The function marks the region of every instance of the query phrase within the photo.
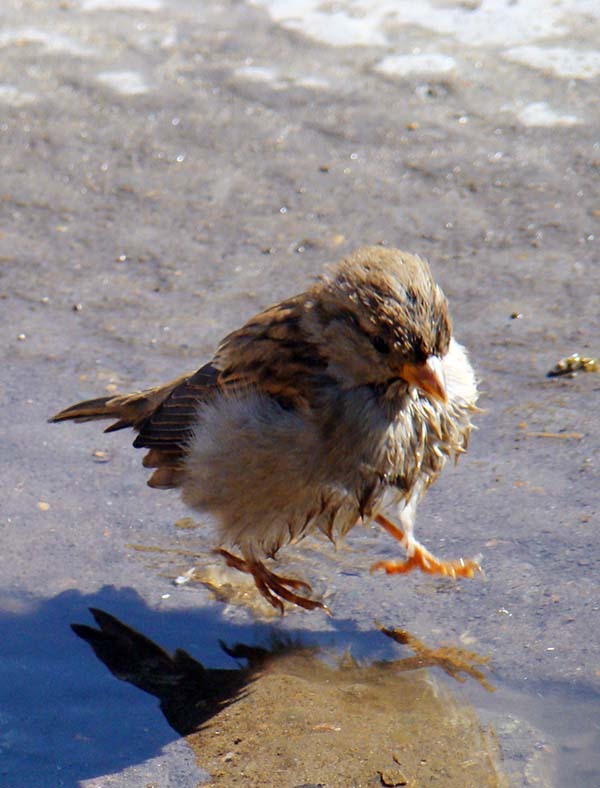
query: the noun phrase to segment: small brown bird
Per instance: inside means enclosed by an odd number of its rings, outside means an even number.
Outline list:
[[[147,484],[159,488],[181,487],[182,499],[194,509],[212,514],[218,523],[219,551],[229,565],[252,575],[259,591],[275,607],[283,611],[283,599],[307,609],[326,608],[324,603],[297,592],[311,592],[308,582],[275,574],[264,563],[283,547],[318,529],[335,542],[360,520],[377,522],[406,548],[406,561],[382,560],[372,566],[392,574],[418,569],[431,574],[472,577],[479,568],[477,560],[444,561],[435,557],[412,536],[416,505],[449,458],[466,451],[477,394],[475,378],[464,348],[453,339],[446,298],[433,279],[428,265],[418,257],[393,249],[365,247],[340,262],[307,291],[268,308],[222,340],[213,359],[194,373],[142,392],[85,401],[59,412],[51,421],[115,418],[107,433],[131,426],[138,433],[133,446],[147,449],[143,466],[155,469]],[[398,506],[399,526],[382,513],[391,503]],[[241,557],[228,550],[237,547]]]

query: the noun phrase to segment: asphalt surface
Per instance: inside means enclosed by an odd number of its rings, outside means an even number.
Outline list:
[[[467,683],[464,697],[497,732],[515,784],[596,786],[600,781],[600,640],[598,584],[600,477],[597,372],[548,379],[547,372],[568,355],[600,356],[600,14],[595,2],[523,3],[316,3],[68,0],[55,4],[7,0],[0,11],[0,318],[2,322],[2,530],[0,777],[7,786],[134,785],[160,778],[160,785],[194,785],[202,768],[156,710],[154,700],[114,680],[69,630],[69,623],[89,620],[86,607],[104,608],[169,648],[181,646],[214,667],[224,663],[217,639],[262,641],[275,627],[366,660],[398,655],[375,634],[373,620],[404,627],[428,642],[454,642],[493,656],[495,695]],[[429,548],[445,556],[482,554],[486,579],[453,584],[417,576],[386,578],[367,574],[371,562],[395,549],[383,533],[356,530],[345,553],[319,549],[287,552],[330,598],[335,619],[295,611],[276,624],[257,623],[245,607],[222,603],[200,584],[174,585],[171,579],[198,561],[209,564],[210,529],[187,530],[173,525],[188,514],[176,495],[148,490],[139,456],[124,433],[105,437],[96,425],[48,425],[46,418],[77,399],[149,386],[196,368],[209,357],[220,337],[262,307],[305,287],[327,263],[365,243],[388,243],[426,256],[449,299],[457,338],[467,346],[480,379],[482,412],[467,455],[431,488],[418,514],[417,533]]]

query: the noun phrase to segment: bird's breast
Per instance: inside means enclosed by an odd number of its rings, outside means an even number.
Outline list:
[[[367,517],[382,504],[384,496],[398,499],[409,498],[418,482],[425,488],[437,477],[448,457],[463,450],[471,428],[470,417],[471,405],[461,398],[450,399],[447,405],[418,394],[414,388],[398,383],[382,391],[366,387],[339,394],[330,404],[324,441],[323,464],[336,477],[336,482],[354,498],[361,514]]]

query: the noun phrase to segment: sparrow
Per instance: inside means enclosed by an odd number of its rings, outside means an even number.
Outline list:
[[[157,387],[130,394],[87,400],[60,411],[49,421],[115,419],[105,433],[131,427],[138,433],[132,446],[147,450],[142,465],[154,470],[147,484],[158,489],[180,488],[183,501],[196,511],[208,513],[217,521],[217,549],[228,565],[253,576],[257,589],[272,606],[284,612],[284,602],[329,612],[324,602],[310,597],[311,587],[306,581],[276,574],[265,562],[283,547],[319,530],[335,543],[359,522],[374,522],[402,544],[407,558],[379,560],[370,568],[395,575],[417,569],[430,574],[471,577],[480,569],[478,559],[441,560],[414,539],[414,522],[418,502],[450,457],[456,458],[467,449],[477,397],[476,378],[464,348],[453,338],[447,301],[425,261],[407,252],[378,246],[361,248],[328,270],[304,292],[265,309],[222,340],[212,360],[194,372]],[[384,512],[395,505],[397,522]]]

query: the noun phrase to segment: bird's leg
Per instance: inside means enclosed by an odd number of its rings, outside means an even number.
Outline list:
[[[250,561],[237,556],[220,547],[217,552],[223,556],[229,566],[245,573],[254,574],[254,567],[261,566],[268,572],[262,563],[256,560]],[[294,588],[304,588],[311,591],[311,586],[307,582],[293,578],[288,578],[269,573],[280,581],[279,582]]]
[[[427,574],[447,576],[454,578],[459,577],[473,577],[476,572],[482,572],[481,567],[478,559],[462,559],[451,561],[439,559],[413,538],[411,533],[405,532],[398,526],[383,515],[379,513],[375,518],[376,522],[403,545],[407,554],[407,559],[403,561],[389,560],[381,560],[371,566],[371,572],[383,570],[388,574],[398,574],[407,573],[417,568]]]
[[[283,614],[284,610],[282,599],[308,610],[319,608],[330,614],[329,610],[323,602],[305,597],[295,593],[291,589],[302,589],[311,590],[311,586],[304,581],[295,578],[283,577],[272,572],[258,559],[245,559],[237,556],[220,547],[217,552],[224,557],[227,565],[246,573],[252,574],[257,588],[263,597]]]

